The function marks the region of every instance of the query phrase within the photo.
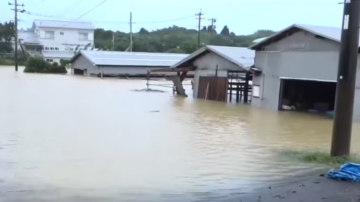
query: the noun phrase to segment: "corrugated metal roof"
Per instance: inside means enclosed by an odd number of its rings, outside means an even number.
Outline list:
[[[264,45],[270,42],[273,38],[277,37],[283,33],[284,33],[294,28],[297,28],[323,37],[333,41],[340,42],[341,40],[341,28],[337,27],[318,26],[314,25],[299,24],[295,24],[290,26],[263,40],[249,47],[252,49],[255,49]]]
[[[263,38],[259,38],[252,41],[252,43],[258,43],[266,39],[268,37],[261,37]]]
[[[77,22],[65,21],[47,20],[34,20],[34,24],[39,27],[58,28],[78,29],[95,30],[95,26],[90,22]]]
[[[138,66],[161,67],[169,67],[189,55],[187,54],[163,53],[156,53],[134,52],[130,52],[108,51],[89,51],[83,50],[78,53],[82,55],[89,60],[94,64],[100,66]],[[77,56],[75,56],[71,61],[75,60]]]
[[[249,69],[254,63],[255,53],[255,51],[242,47],[216,46],[208,45],[196,51],[187,57],[172,66],[172,68],[176,68],[189,61],[199,56],[206,51],[210,51],[237,65],[241,68],[245,69]]]
[[[19,31],[18,34],[18,38],[23,40],[23,43],[35,44],[39,44],[40,45],[39,37],[33,32],[29,31]]]
[[[74,56],[74,52],[70,51],[44,51],[43,49],[42,54],[45,58],[55,58],[70,59]]]

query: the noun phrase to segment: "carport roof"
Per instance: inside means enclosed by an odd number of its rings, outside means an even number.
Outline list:
[[[252,66],[254,65],[254,61],[255,53],[254,51],[244,47],[238,47],[220,46],[216,46],[208,45],[199,49],[191,54],[185,58],[174,64],[171,68],[177,68],[182,66],[186,63],[194,60],[201,56],[208,51],[212,52],[229,61],[235,64],[241,68],[247,70]]]
[[[271,43],[279,40],[285,37],[288,33],[293,32],[291,33],[301,30],[320,36],[333,41],[340,42],[341,38],[341,28],[337,27],[318,26],[314,25],[298,24],[294,24],[282,30],[251,46],[249,47],[254,50]]]
[[[148,67],[169,67],[189,55],[187,54],[165,53],[159,53],[137,52],[132,52],[110,51],[90,51],[82,50],[72,58],[70,62],[72,63],[81,55],[82,55],[93,64],[99,66],[115,66]]]

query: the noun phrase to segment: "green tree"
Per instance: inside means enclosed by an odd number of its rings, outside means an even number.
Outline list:
[[[191,53],[197,50],[197,43],[198,31],[195,29],[188,29],[174,25],[174,26],[169,27],[152,31],[149,31],[144,28],[141,28],[138,33],[133,33],[133,43],[132,50],[138,52],[162,52],[185,53]],[[268,30],[260,30],[250,35],[237,35],[232,32],[230,33],[229,29],[226,25],[221,33],[217,34],[215,30],[208,26],[200,33],[201,44],[206,45],[234,46],[243,47],[247,47],[251,45],[253,40],[259,38],[268,36],[274,34],[275,32]],[[130,45],[130,34],[118,31],[114,32],[109,30],[97,29],[95,32],[95,47],[104,50],[111,50],[112,46],[112,38],[114,33],[114,49],[117,51],[125,51]]]
[[[228,27],[227,28],[226,24],[220,33],[222,35],[229,36],[230,35],[230,31]]]
[[[0,52],[11,52],[12,50],[11,42],[12,42],[15,36],[14,23],[12,22],[3,22],[5,23],[0,23]]]

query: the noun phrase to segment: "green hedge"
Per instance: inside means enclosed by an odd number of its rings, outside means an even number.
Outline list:
[[[0,57],[0,65],[12,66],[15,65],[15,62],[12,60],[7,59],[2,57]]]
[[[24,72],[31,73],[56,73],[63,74],[67,73],[65,66],[61,65],[60,65],[56,62],[52,63],[52,64],[47,62],[42,58],[34,57],[30,57],[27,62]]]

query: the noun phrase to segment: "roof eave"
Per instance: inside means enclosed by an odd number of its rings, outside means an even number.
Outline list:
[[[199,55],[208,50],[207,46],[205,46],[197,50],[181,60],[170,67],[171,68],[177,68],[183,64],[189,61],[194,58],[195,58]]]

